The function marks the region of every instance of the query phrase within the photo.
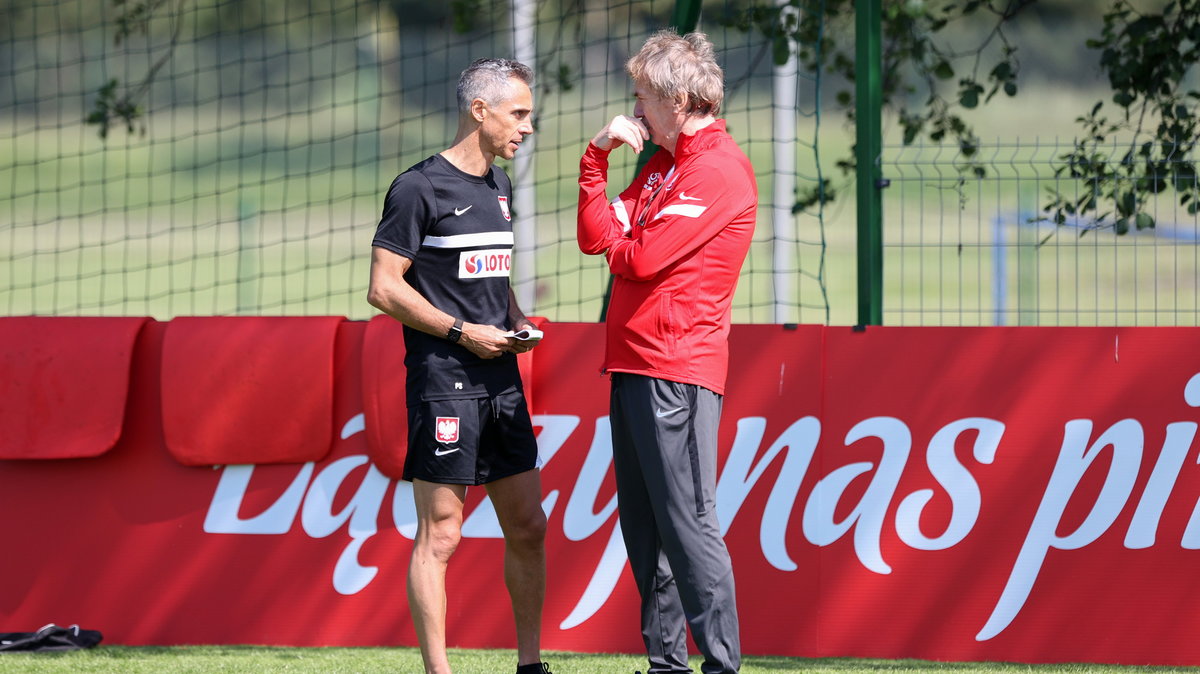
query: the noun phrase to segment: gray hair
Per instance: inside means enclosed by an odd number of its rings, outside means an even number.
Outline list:
[[[672,29],[664,29],[652,35],[638,52],[626,63],[626,71],[634,82],[648,87],[661,97],[672,99],[686,94],[689,114],[719,114],[723,98],[724,80],[722,68],[716,63],[713,46],[704,33],[694,32],[680,36]]]
[[[456,89],[459,114],[464,115],[469,113],[472,101],[478,98],[491,105],[496,105],[507,98],[509,94],[510,79],[515,78],[532,88],[534,73],[528,66],[515,60],[496,58],[485,58],[474,61],[461,75]]]

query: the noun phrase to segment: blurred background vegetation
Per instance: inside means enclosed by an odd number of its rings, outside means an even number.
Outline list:
[[[471,58],[512,54],[510,3],[487,0],[441,2],[321,0],[0,0],[0,152],[10,159],[0,166],[0,309],[10,314],[230,314],[329,313],[364,319],[367,250],[384,190],[394,174],[445,146],[453,132],[453,82]],[[1120,159],[1132,142],[1128,133],[1079,122],[1101,101],[1114,120],[1122,112],[1098,47],[1115,5],[1150,14],[1181,5],[1163,2],[885,0],[894,90],[884,119],[885,137],[885,324],[1196,325],[1200,311],[1196,215],[1179,196],[1196,188],[1189,155],[1163,160],[1178,192],[1164,196]],[[853,85],[853,4],[837,0],[792,0],[802,19],[792,24],[801,82],[795,101],[795,192],[792,229],[772,225],[772,81],[781,41],[776,2],[704,1],[700,25],[717,43],[729,86],[726,117],[758,170],[762,217],[734,306],[737,322],[779,321],[780,273],[787,274],[786,322],[854,323]],[[517,261],[536,264],[535,312],[559,320],[597,320],[606,278],[601,261],[579,255],[573,243],[576,165],[584,143],[608,118],[631,107],[622,63],[648,33],[668,24],[674,1],[547,0],[536,4],[538,130],[535,153],[536,214],[536,241]],[[624,184],[633,170],[633,156],[615,160],[612,181]],[[1178,74],[1182,88],[1196,90],[1197,75],[1186,61]],[[1113,173],[1105,184],[1077,167]],[[1174,50],[1183,56],[1196,46],[1185,37]],[[1195,99],[1183,99],[1184,113],[1194,115]]]

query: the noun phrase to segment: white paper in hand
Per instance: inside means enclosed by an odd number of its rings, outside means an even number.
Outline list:
[[[522,341],[535,341],[543,338],[543,331],[537,329],[529,328],[514,332],[509,332],[504,336],[513,337]]]

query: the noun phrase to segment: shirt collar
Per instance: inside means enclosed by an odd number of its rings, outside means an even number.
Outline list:
[[[690,135],[681,134],[677,139],[675,157],[677,159],[708,149],[723,136],[726,135],[726,123],[724,119],[716,119],[714,122]]]

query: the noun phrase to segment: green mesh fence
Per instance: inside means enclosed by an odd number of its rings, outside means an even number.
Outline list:
[[[325,0],[0,0],[0,313],[58,315],[332,314],[365,319],[374,313],[365,300],[371,241],[385,188],[399,171],[446,146],[454,131],[453,84],[474,57],[520,56],[536,67],[537,132],[515,162],[503,163],[527,190],[514,211],[519,236],[514,281],[527,311],[559,321],[597,320],[608,276],[601,259],[579,255],[574,240],[577,160],[588,138],[611,117],[633,107],[622,64],[649,33],[668,24],[675,0],[599,3],[450,0],[446,2]],[[1085,222],[1046,223],[1046,192],[1086,197],[1088,186],[1054,171],[1071,143],[1028,139],[986,142],[971,159],[986,169],[982,176],[960,171],[966,160],[950,147],[888,147],[884,154],[884,323],[895,325],[1200,325],[1200,227],[1174,191],[1148,204],[1156,226],[1123,234]],[[822,121],[822,97],[846,85],[773,64],[772,46],[760,33],[727,27],[731,17],[777,4],[771,0],[705,1],[699,27],[712,37],[726,71],[728,128],[754,162],[761,192],[757,233],[734,301],[736,322],[854,323],[856,319],[853,179],[829,168],[853,143],[844,120]],[[609,175],[615,188],[631,179],[636,157],[620,150]],[[838,193],[834,202],[812,199],[826,179]],[[1118,161],[1127,149],[1114,144],[1108,161]]]
[[[514,45],[515,7],[506,2],[390,2],[247,0],[32,0],[0,4],[0,187],[0,312],[10,315],[123,315],[328,314],[367,319],[374,312],[365,302],[371,240],[387,185],[399,171],[448,145],[454,133],[454,82],[473,58],[529,53],[538,74],[534,147],[524,165],[503,164],[510,174],[523,174],[533,199],[513,214],[520,228],[516,264],[525,311],[560,321],[597,320],[607,279],[602,259],[580,255],[574,242],[577,162],[586,141],[610,118],[633,107],[622,64],[651,31],[667,26],[675,2],[535,2],[531,30]],[[734,304],[737,322],[828,322],[831,314],[825,271],[827,244],[821,205],[792,214],[795,194],[820,183],[817,142],[820,81],[817,74],[799,73],[782,101],[770,46],[761,34],[725,27],[726,18],[763,2],[705,2],[700,26],[716,43],[729,86],[725,118],[756,167],[760,185],[760,220]],[[635,156],[615,155],[610,180],[622,187],[631,179]],[[840,307],[852,313],[851,287]]]

